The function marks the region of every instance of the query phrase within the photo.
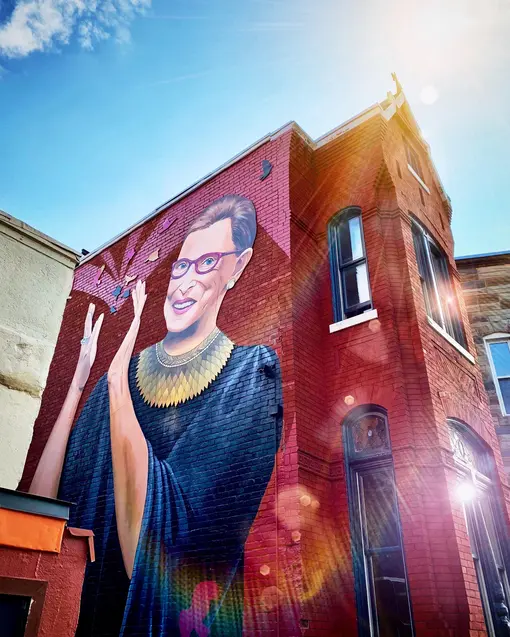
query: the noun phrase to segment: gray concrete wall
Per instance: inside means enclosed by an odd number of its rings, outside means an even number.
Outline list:
[[[0,487],[16,488],[20,479],[29,445],[32,437],[33,425],[39,411],[41,398],[59,331],[65,305],[72,284],[73,272],[78,259],[77,253],[18,220],[0,211]]]

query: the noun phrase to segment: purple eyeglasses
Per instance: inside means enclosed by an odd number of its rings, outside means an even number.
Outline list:
[[[191,260],[186,258],[182,258],[173,263],[171,278],[174,279],[178,279],[184,276],[194,263],[197,274],[206,274],[214,269],[223,257],[234,254],[238,255],[242,253],[242,251],[238,250],[237,251],[223,252],[215,252],[203,254],[195,260]]]

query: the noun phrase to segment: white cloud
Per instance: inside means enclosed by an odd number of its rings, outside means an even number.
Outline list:
[[[24,57],[35,51],[45,51],[56,45],[64,45],[69,43],[72,37],[76,36],[81,46],[86,49],[92,49],[96,43],[112,36],[122,43],[129,42],[129,25],[136,15],[141,13],[151,5],[151,0],[19,0],[7,23],[0,25],[0,54],[9,57]]]

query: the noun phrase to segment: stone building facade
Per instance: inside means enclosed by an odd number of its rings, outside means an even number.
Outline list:
[[[478,363],[481,369],[485,388],[488,396],[495,429],[499,439],[506,471],[510,473],[510,379],[510,353],[510,252],[461,257],[456,259],[457,268],[461,277],[462,289],[476,347]]]
[[[49,367],[54,350],[67,297],[71,288],[74,269],[78,261],[78,254],[72,250],[8,214],[0,211],[0,271],[3,275],[0,290],[0,441],[1,447],[0,486],[14,489],[18,485],[32,436],[34,422],[38,414]]]
[[[450,204],[405,96],[401,90],[314,141],[294,122],[267,136],[83,260],[76,271],[20,488],[28,487],[73,375],[84,317],[91,300],[105,313],[96,360],[80,406],[107,370],[133,319],[130,299],[136,279],[146,279],[148,294],[134,355],[166,336],[162,308],[168,295],[170,273],[190,224],[212,202],[232,192],[250,200],[257,210],[258,230],[252,259],[241,279],[227,294],[217,324],[236,344],[263,344],[275,350],[281,364],[282,404],[270,407],[276,419],[283,406],[283,431],[271,476],[243,548],[243,627],[218,633],[213,622],[221,604],[212,569],[202,583],[213,597],[204,601],[196,591],[186,591],[178,601],[188,619],[197,603],[205,611],[199,634],[296,637],[358,636],[477,637],[508,634],[510,593],[506,571],[510,491],[485,391],[453,251]],[[233,469],[231,480],[240,486],[225,512],[233,519],[258,482],[248,483]],[[91,515],[92,530],[102,534],[114,524],[111,517]],[[97,444],[84,440],[82,449],[72,451],[84,461],[97,456]],[[245,433],[246,454],[257,449],[261,438],[256,429]],[[90,636],[104,634],[100,612]],[[155,563],[152,582],[167,577]],[[108,607],[108,592],[101,592],[98,608]],[[161,617],[161,598],[153,598],[155,615]],[[136,634],[149,634],[146,624],[138,625]],[[98,498],[96,483],[91,482],[91,497]],[[175,634],[193,635],[174,625]],[[101,452],[107,454],[108,432]],[[229,549],[218,540],[217,551]]]

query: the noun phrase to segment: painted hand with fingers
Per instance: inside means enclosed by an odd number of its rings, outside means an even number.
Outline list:
[[[85,320],[83,337],[80,341],[81,345],[79,357],[74,377],[75,382],[80,391],[83,391],[89,377],[91,369],[96,357],[97,351],[97,345],[100,332],[104,318],[104,314],[100,315],[94,325],[93,320],[95,310],[95,306],[92,302],[88,308],[87,314]]]
[[[145,290],[145,282],[138,281],[131,295],[133,301],[134,315],[132,322],[128,331],[108,370],[108,383],[111,389],[118,390],[125,389],[127,383],[129,364],[132,356],[135,343],[140,328],[141,316],[147,297]]]

